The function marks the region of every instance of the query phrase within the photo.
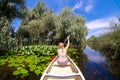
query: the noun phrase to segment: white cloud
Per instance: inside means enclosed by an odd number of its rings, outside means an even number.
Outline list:
[[[89,13],[93,8],[94,6],[93,7],[95,0],[93,3],[93,0],[88,0],[87,4],[84,9],[85,9],[85,11]]]
[[[82,7],[83,3],[83,0],[80,0],[80,2],[76,3],[74,7],[73,6],[73,11],[81,7]]]
[[[74,11],[77,9],[81,9],[85,11],[85,12],[89,12],[93,9],[94,5],[93,7],[95,0],[93,3],[93,0],[79,0],[81,1],[77,2],[73,8],[73,12]]]
[[[108,18],[104,18],[93,20],[87,23],[86,25],[88,28],[89,32],[87,38],[88,38],[92,35],[97,36],[106,32],[108,32],[109,28],[108,28],[110,24],[110,22],[114,21],[116,18],[114,17],[110,17]]]
[[[93,20],[87,23],[86,26],[87,26],[89,30],[93,30],[94,29],[108,27],[110,23],[110,22],[114,20],[115,18],[116,17],[111,17],[109,18],[104,18]]]
[[[89,5],[85,7],[85,11],[88,12],[89,12],[93,9],[93,5]]]

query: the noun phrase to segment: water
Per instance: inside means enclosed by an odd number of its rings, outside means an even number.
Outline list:
[[[107,57],[106,59],[106,56],[100,54],[102,53],[99,52],[94,50],[87,46],[86,47],[84,51],[85,54],[79,54],[81,53],[76,54],[72,54],[70,57],[74,59],[75,62],[83,73],[83,76],[84,74],[86,80],[120,80],[120,77],[117,75],[115,75],[117,74],[119,74],[120,76],[120,64],[118,60],[116,64],[116,61],[109,61]],[[38,80],[40,79],[40,75],[38,75],[38,76],[33,73],[30,74],[30,75],[23,78],[20,77],[22,76],[13,76],[12,73],[14,70],[14,68],[11,68],[6,65],[2,65],[4,66],[0,67],[0,80]],[[117,73],[116,74],[115,73],[112,72],[116,72]]]
[[[94,50],[87,46],[86,47],[84,51],[84,52],[87,56],[88,60],[85,66],[84,71],[83,73],[86,79],[87,80],[120,80],[120,77],[115,74],[112,73],[108,64],[106,60],[106,57],[101,55],[100,53]]]

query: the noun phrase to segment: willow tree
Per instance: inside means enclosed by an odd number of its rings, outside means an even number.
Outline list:
[[[25,7],[24,5],[23,10],[21,13],[22,13],[22,18],[21,25],[27,25],[27,24],[31,19],[32,11],[30,10],[29,9],[26,5]]]
[[[59,14],[55,14],[51,12],[53,11],[47,9],[47,7],[43,4],[45,3],[39,2],[32,10],[28,10],[26,7],[26,11],[28,12],[25,12],[28,17],[25,17],[22,21],[22,23],[20,27],[24,26],[28,26],[23,28],[25,28],[29,29],[29,33],[34,35],[31,36],[36,37],[41,37],[45,40],[44,41],[49,38],[53,43],[57,42],[62,41],[67,37],[65,36],[71,35],[72,43],[73,44],[81,46],[81,48],[83,48],[83,44],[85,44],[85,38],[87,34],[87,27],[85,25],[85,21],[84,17],[80,16],[82,15],[78,15],[74,13],[73,13],[72,9],[68,7],[64,8]],[[19,29],[18,30],[19,32]]]
[[[58,13],[55,18],[55,22],[56,28],[55,27],[56,31],[56,35],[55,38],[61,41],[64,40],[69,33],[69,31],[68,31],[71,26],[70,21],[71,23],[71,19],[72,11],[71,9],[67,7],[68,8],[63,9],[62,13],[61,11],[59,15]]]
[[[22,20],[21,24],[17,32],[18,32],[18,36],[20,34],[22,36],[26,35],[24,33],[25,29],[26,30],[30,33],[28,34],[32,34],[28,37],[26,38],[33,38],[31,39],[35,38],[39,38],[40,40],[40,38],[44,39],[47,35],[51,29],[52,27],[50,26],[53,26],[54,19],[52,17],[52,13],[50,13],[50,10],[49,12],[47,8],[44,3],[45,2],[38,2],[36,6],[31,10],[29,10],[26,6],[24,9],[23,13],[25,16]],[[22,33],[19,33],[21,29],[22,31],[23,29]],[[24,27],[25,26],[27,27]]]
[[[88,31],[86,26],[85,25],[85,20],[83,16],[73,13],[72,9],[68,7],[64,8],[61,12],[62,13],[55,15],[57,16],[55,20],[56,27],[55,30],[56,28],[56,33],[55,38],[59,40],[60,41],[64,41],[66,37],[66,36],[71,35],[71,42],[73,45],[77,45],[80,46],[80,47],[82,50],[85,43],[86,43],[86,39],[85,38],[87,34],[87,30]]]
[[[0,0],[0,17],[4,17],[3,16],[7,18],[5,19],[9,19],[11,22],[14,18],[19,17],[20,19],[21,15],[22,17],[21,12],[25,3],[25,0]]]
[[[3,22],[0,20],[0,26],[2,24],[2,27],[0,31],[0,55],[4,55],[12,50],[12,48],[16,46],[16,41],[13,34],[14,32],[12,26],[9,24],[9,21],[5,19],[6,21],[5,22],[4,21]],[[3,19],[2,20],[3,20]],[[3,23],[4,22],[4,23]],[[1,26],[0,27],[1,27]]]
[[[23,7],[25,4],[25,0],[0,0],[0,50],[1,54],[5,52],[5,53],[9,51],[14,47],[16,43],[14,42],[16,42],[14,36],[14,31],[12,26],[11,25],[11,21],[12,23],[13,19],[17,18],[21,18],[22,17],[22,13],[21,13],[23,9]]]
[[[38,2],[36,6],[32,9],[34,19],[35,18],[36,19],[40,19],[44,14],[45,13],[48,11],[48,8],[46,7],[44,2]]]

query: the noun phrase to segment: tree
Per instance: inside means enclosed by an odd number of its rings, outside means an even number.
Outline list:
[[[22,21],[22,23],[20,27],[23,28],[21,27],[26,28],[22,30],[24,31],[21,31],[23,36],[25,35],[24,32],[27,29],[30,34],[32,34],[31,37],[41,37],[45,42],[47,38],[48,41],[52,41],[50,42],[55,43],[62,41],[67,37],[65,36],[71,35],[71,42],[72,44],[81,46],[82,50],[85,43],[86,43],[86,39],[85,38],[87,34],[87,27],[85,25],[85,20],[83,16],[75,14],[76,13],[73,13],[72,9],[68,7],[64,8],[60,13],[61,14],[53,14],[51,10],[48,10],[44,4],[39,2],[32,10],[33,11],[31,11],[26,8],[25,7],[25,12],[24,12],[26,16],[27,16],[29,17],[24,17]],[[19,31],[21,29],[18,29],[18,33]],[[25,26],[27,27],[24,27]]]
[[[29,36],[31,37],[35,37],[33,38],[37,37],[41,37],[44,38],[42,39],[47,38],[48,34],[53,31],[54,27],[54,20],[53,16],[54,16],[52,12],[48,10],[49,9],[45,6],[44,2],[38,2],[38,4],[31,10],[30,10],[26,7],[24,7],[24,9],[23,13],[25,16],[22,20],[20,27],[21,27],[21,28],[19,28],[17,32],[18,32],[18,35],[20,31],[18,31],[22,28],[25,28],[23,30],[23,31],[22,30],[20,34],[22,34],[22,36],[24,36],[24,32],[26,29],[27,28],[28,32],[33,35]],[[26,26],[28,27],[24,27],[24,26]],[[21,33],[23,32],[23,34]]]
[[[39,19],[43,16],[46,11],[47,13],[48,8],[47,10],[47,7],[46,7],[44,2],[38,2],[36,6],[34,7],[32,11],[33,13],[33,15],[35,19]]]
[[[21,12],[25,3],[25,0],[0,0],[0,17],[4,17],[3,16],[7,18],[5,19],[9,19],[11,22],[14,18],[18,17],[19,19],[22,15],[21,16]]]
[[[13,29],[8,20],[7,19],[5,23],[3,23],[1,24],[5,24],[4,25],[1,30],[0,33],[0,50],[1,54],[0,55],[2,55],[7,52],[9,52],[15,45],[16,47],[16,41],[14,37],[14,36],[13,32],[14,33]],[[1,19],[0,21],[1,23]]]
[[[26,6],[24,6],[22,12],[21,12],[23,16],[22,17],[21,25],[27,25],[27,24],[32,18],[31,19],[32,13],[31,9],[30,11],[29,8]]]
[[[56,28],[55,26],[56,32],[55,38],[59,40],[59,41],[63,41],[66,37],[68,34],[69,36],[69,30],[71,26],[71,22],[70,24],[72,16],[71,15],[73,14],[71,9],[68,7],[64,8],[60,13],[61,14],[57,14],[55,18],[55,22]]]
[[[78,15],[72,12],[72,9],[68,7],[66,7],[66,9],[65,7],[59,15],[57,13],[55,21],[56,28],[55,26],[56,31],[55,31],[56,33],[55,38],[59,41],[65,41],[63,40],[67,37],[65,36],[71,35],[71,42],[74,46],[75,45],[81,46],[82,49],[85,43],[86,43],[86,39],[85,38],[87,34],[87,30],[88,31],[86,26],[85,25],[85,21],[84,17],[83,17],[80,15]]]

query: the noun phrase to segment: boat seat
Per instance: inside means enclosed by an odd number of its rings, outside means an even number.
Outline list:
[[[49,78],[46,80],[76,80],[73,78],[64,79],[54,78]]]
[[[62,75],[66,75],[74,73],[73,72],[70,66],[62,67],[57,66],[53,66],[49,73],[50,74]]]
[[[48,77],[47,80],[76,80],[75,77],[76,76],[80,75],[81,74],[77,74],[73,73],[74,74],[64,75],[59,75],[49,74],[45,75]]]
[[[59,66],[58,62],[56,61],[52,64],[55,66]],[[71,65],[71,63],[69,62],[67,62],[67,66]]]

